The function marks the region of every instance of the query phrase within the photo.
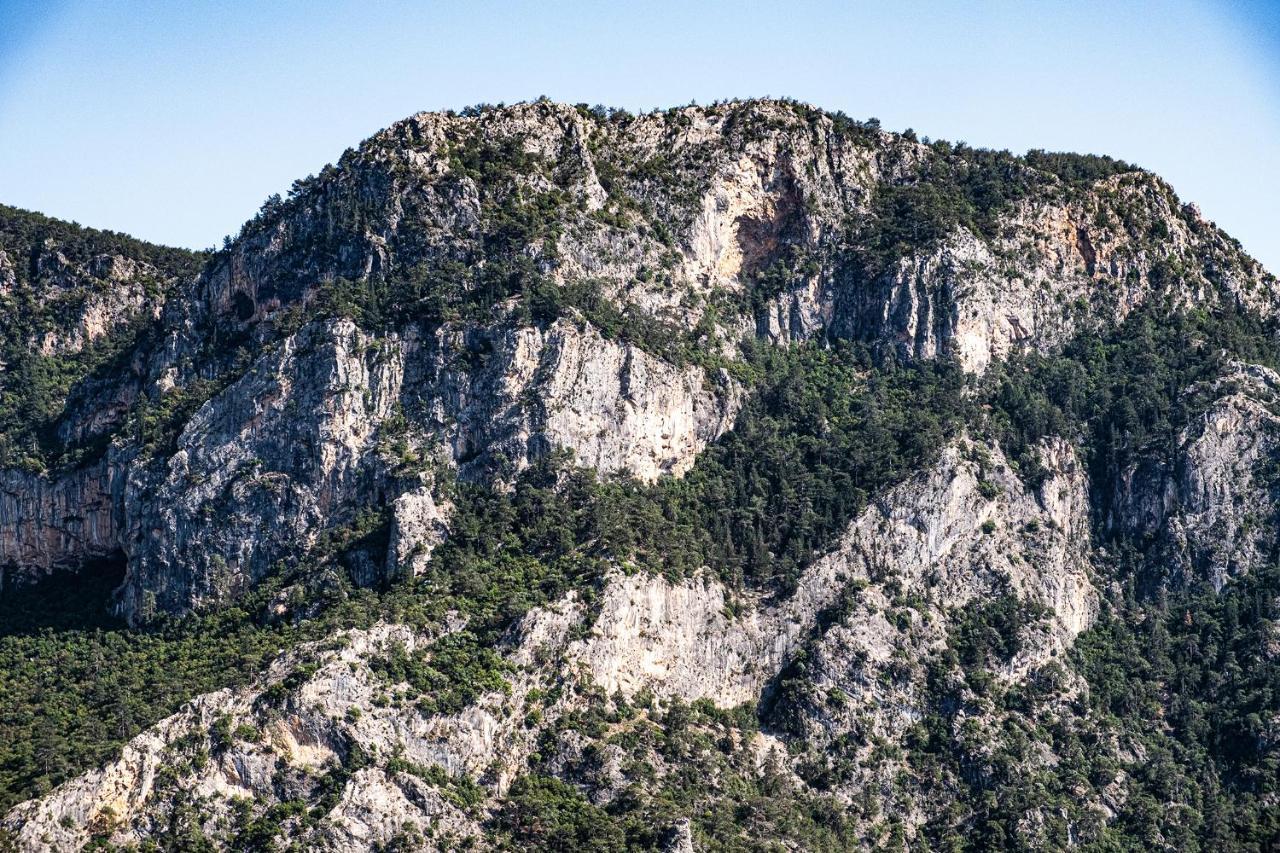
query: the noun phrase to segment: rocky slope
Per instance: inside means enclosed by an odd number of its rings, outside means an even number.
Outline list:
[[[239,661],[180,659],[159,678],[202,687],[137,719],[118,713],[112,743],[128,742],[104,766],[50,770],[52,746],[0,752],[0,771],[58,787],[19,791],[0,840],[30,850],[77,850],[91,843],[210,849],[720,849],[933,846],[1061,846],[1265,829],[1279,818],[1266,770],[1278,761],[1280,713],[1271,700],[1276,600],[1265,569],[1275,551],[1276,281],[1158,177],[1107,158],[981,151],[921,139],[786,101],[744,101],[639,115],[545,102],[413,116],[379,133],[262,209],[222,250],[200,259],[113,237],[107,251],[68,227],[3,208],[0,300],[41,307],[30,323],[7,322],[5,388],[0,486],[0,612],[19,614],[53,581],[109,563],[115,587],[91,612],[122,617],[118,643],[180,643],[213,625],[249,639]],[[28,688],[38,629],[0,632],[15,697]],[[1259,684],[1187,674],[1206,644]],[[1141,768],[1176,752],[1186,790],[1165,792]],[[107,718],[95,671],[67,719]],[[38,708],[0,713],[12,731],[48,731]],[[1225,817],[1203,805],[1225,787],[1249,813]],[[13,391],[32,375],[57,375],[33,397]],[[1218,706],[1215,735],[1187,714]]]
[[[387,656],[430,652],[433,639],[402,625],[381,625],[288,653],[251,686],[207,695],[129,743],[120,759],[10,813],[19,844],[30,849],[75,849],[97,835],[121,845],[165,838],[178,820],[214,841],[230,842],[238,828],[283,802],[302,803],[312,819],[283,821],[281,835],[310,849],[362,849],[409,836],[446,847],[467,837],[483,840],[482,826],[515,778],[528,771],[533,752],[550,747],[536,760],[569,763],[591,740],[557,723],[601,700],[632,704],[643,691],[658,710],[680,701],[733,709],[773,692],[782,669],[803,648],[813,661],[803,697],[788,696],[793,711],[813,705],[808,743],[819,745],[865,723],[874,728],[863,736],[897,737],[919,713],[918,680],[898,672],[885,687],[884,676],[896,666],[918,666],[945,645],[953,614],[970,602],[1006,593],[1049,614],[1018,639],[1025,647],[998,676],[1015,682],[1063,651],[1092,618],[1097,603],[1087,571],[1089,555],[1075,546],[1087,527],[1087,498],[1081,469],[1069,446],[1043,448],[1052,475],[1032,494],[1014,476],[999,451],[966,441],[946,450],[934,471],[923,472],[884,497],[892,513],[873,507],[851,525],[835,550],[814,562],[792,594],[775,600],[747,597],[732,613],[725,608],[732,595],[715,577],[699,576],[677,583],[642,574],[610,576],[590,610],[575,593],[524,616],[500,646],[512,676],[456,715],[427,715],[412,700],[413,686],[380,672]],[[468,811],[449,800],[450,777],[481,780],[479,802]],[[739,732],[744,749],[765,752],[780,745],[770,734]],[[341,774],[336,803],[316,777]],[[845,797],[876,781],[880,771],[849,783]],[[823,698],[839,690],[846,698],[836,710]],[[606,787],[626,782],[616,775],[593,799],[615,796]],[[247,814],[236,809],[240,797],[252,802]],[[841,615],[819,621],[839,601]],[[987,498],[980,484],[991,484],[998,492]],[[354,753],[362,766],[348,774]]]
[[[1212,401],[1197,420],[1180,431],[1172,460],[1150,460],[1124,472],[1116,498],[1115,517],[1139,535],[1166,534],[1170,543],[1170,560],[1197,574],[1210,577],[1218,589],[1230,576],[1262,561],[1272,537],[1272,527],[1267,521],[1278,419],[1275,409],[1280,379],[1272,369],[1233,361],[1222,375],[1200,391]]]

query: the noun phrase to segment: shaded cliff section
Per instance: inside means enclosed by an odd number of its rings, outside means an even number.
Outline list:
[[[75,569],[90,563],[93,570],[120,562],[120,467],[107,457],[104,425],[118,421],[122,412],[135,403],[142,385],[133,361],[145,341],[156,332],[165,302],[185,283],[196,279],[208,255],[154,245],[114,232],[88,228],[0,204],[0,589],[56,568]]]

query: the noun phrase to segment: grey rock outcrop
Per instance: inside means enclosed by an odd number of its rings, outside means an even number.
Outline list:
[[[58,789],[44,800],[19,806],[5,818],[6,825],[18,829],[17,840],[22,849],[52,851],[77,850],[95,836],[109,837],[116,844],[140,843],[174,807],[173,785],[185,792],[202,816],[196,827],[213,838],[223,838],[233,827],[236,801],[246,797],[256,814],[278,801],[283,789],[314,797],[323,774],[339,767],[359,729],[375,735],[393,735],[372,722],[360,724],[352,708],[369,707],[378,683],[367,667],[370,659],[393,643],[412,644],[418,641],[406,628],[386,627],[347,635],[345,647],[335,652],[306,647],[277,661],[254,687],[206,694],[127,745],[119,759]],[[449,841],[480,834],[473,819],[443,798],[437,790],[407,773],[370,768],[353,773],[342,789],[342,796],[315,829],[305,831],[292,823],[284,831],[303,834],[299,841],[312,849],[356,851],[391,842],[409,826],[420,836],[437,835],[441,849],[448,849]],[[282,710],[274,710],[263,701],[263,692],[303,665],[319,667]]]
[[[839,549],[815,568],[854,584],[833,624],[808,639],[804,681],[799,694],[786,697],[792,722],[808,737],[819,744],[854,730],[869,746],[873,736],[896,739],[923,714],[924,663],[946,646],[966,606],[989,607],[1008,594],[1027,612],[1043,607],[1045,620],[1031,620],[1016,639],[1020,649],[995,675],[1002,680],[1019,683],[1038,667],[1065,653],[1079,633],[1091,626],[1099,605],[1091,577],[1087,480],[1073,448],[1057,439],[1046,442],[1039,451],[1049,476],[1034,491],[1025,486],[998,450],[971,442],[947,450],[935,472],[914,479],[871,509],[849,529]]]
[[[324,531],[352,522],[361,510],[390,503],[392,548],[387,565],[373,567],[375,575],[401,573],[406,560],[420,567],[445,534],[447,511],[412,474],[406,479],[399,460],[387,457],[388,429],[411,432],[418,444],[416,464],[453,466],[469,477],[509,477],[549,451],[570,450],[581,464],[649,479],[685,471],[702,448],[730,427],[742,393],[726,375],[712,388],[699,368],[675,368],[631,345],[607,341],[588,325],[559,321],[546,330],[524,327],[476,331],[444,329],[424,338],[411,328],[404,336],[373,337],[348,320],[310,324],[257,361],[242,378],[209,399],[183,428],[171,457],[133,466],[124,496],[122,541],[130,563],[123,596],[125,612],[136,618],[203,607],[243,592],[280,561],[298,556]],[[466,364],[471,347],[484,354],[480,364]]]
[[[120,549],[115,471],[109,460],[104,459],[92,465],[60,476],[9,470],[0,473],[0,587],[9,571],[26,579],[33,573],[45,573],[58,569],[75,569],[89,559],[108,557]]]
[[[1258,563],[1265,545],[1275,541],[1271,522],[1276,511],[1274,466],[1280,443],[1280,415],[1276,414],[1280,393],[1280,376],[1263,366],[1234,362],[1224,374],[1206,388],[1195,390],[1212,398],[1204,413],[1179,433],[1171,457],[1147,459],[1131,467],[1118,478],[1112,524],[1148,537],[1162,537],[1176,566],[1199,577],[1206,577],[1219,589],[1232,576]]]
[[[48,239],[34,259],[33,275],[26,284],[26,298],[36,303],[41,311],[58,317],[58,324],[40,329],[27,344],[44,356],[73,354],[131,326],[137,327],[158,317],[164,302],[164,291],[172,286],[152,264],[118,254],[100,254],[81,264],[69,259]],[[0,295],[11,299],[16,296],[17,279],[10,265],[0,263],[0,269],[8,268],[8,286],[0,286]],[[7,275],[0,270],[0,279]]]
[[[1078,333],[1119,322],[1136,309],[1157,299],[1184,306],[1221,304],[1224,299],[1267,317],[1275,315],[1274,282],[1252,262],[1232,264],[1233,246],[1219,231],[1187,209],[1180,208],[1171,188],[1154,176],[1139,173],[1114,176],[1096,184],[1084,200],[1041,199],[1020,203],[1003,218],[994,237],[981,237],[962,225],[932,249],[900,258],[868,288],[848,288],[839,278],[793,291],[776,301],[766,330],[771,337],[808,338],[818,329],[829,328],[844,336],[895,341],[906,354],[919,358],[952,357],[969,372],[982,373],[993,363],[1018,350],[1052,351]],[[1158,241],[1143,238],[1156,230],[1163,235]]]
[[[184,427],[172,456],[155,466],[136,466],[131,472],[125,499],[126,552],[131,559],[123,606],[132,615],[148,618],[159,611],[181,611],[219,601],[246,589],[280,559],[297,552],[325,528],[348,522],[376,486],[373,451],[378,423],[390,414],[399,394],[404,368],[392,341],[385,351],[371,349],[373,342],[348,321],[309,326],[257,362],[243,378],[206,402]]]
[[[572,647],[570,657],[583,663],[597,685],[630,696],[643,689],[689,701],[708,699],[725,709],[759,698],[790,656],[810,639],[818,617],[850,589],[856,589],[854,611],[819,640],[817,652],[830,658],[831,680],[844,682],[850,675],[840,670],[856,655],[876,668],[903,654],[917,662],[944,643],[951,613],[972,601],[993,597],[1006,587],[1019,599],[1043,605],[1050,615],[1044,632],[1028,638],[1026,655],[1010,664],[1009,677],[1024,675],[1033,665],[1061,652],[1093,621],[1097,600],[1089,574],[1088,498],[1085,476],[1071,446],[1055,440],[1041,450],[1049,476],[1034,493],[1023,485],[997,449],[975,444],[947,449],[937,467],[893,489],[852,524],[835,550],[806,570],[793,594],[782,601],[756,601],[730,617],[726,590],[719,582],[702,576],[676,584],[639,575],[616,579],[604,593],[593,635]],[[852,673],[857,683],[872,686],[867,701],[875,701],[875,680],[859,670]],[[904,627],[888,620],[898,610],[910,617]],[[912,600],[915,613],[894,601]],[[846,683],[851,696],[863,691]]]
[[[392,506],[392,515],[385,572],[392,576],[416,576],[424,571],[434,550],[447,537],[450,508],[448,503],[437,503],[429,485],[405,492],[396,498]]]

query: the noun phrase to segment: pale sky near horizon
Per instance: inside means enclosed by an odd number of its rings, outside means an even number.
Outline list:
[[[829,0],[782,2],[529,3],[463,2],[165,2],[130,0],[0,0],[0,202],[167,244],[212,247],[253,214],[268,195],[338,159],[344,149],[414,111],[548,96],[556,100],[646,109],[735,97],[786,95],[860,118],[878,116],[886,128],[995,148],[1069,150],[1114,155],[1161,174],[1274,272],[1280,269],[1280,0],[1166,0],[1162,2],[836,2]]]

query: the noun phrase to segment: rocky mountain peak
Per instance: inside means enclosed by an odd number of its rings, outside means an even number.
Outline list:
[[[1040,847],[1209,830],[1142,806],[1156,794],[1144,762],[1184,749],[1215,756],[1161,769],[1199,804],[1228,787],[1242,805],[1222,826],[1263,827],[1275,748],[1273,597],[1277,281],[1157,176],[1110,158],[1034,151],[1022,156],[920,138],[787,100],[746,100],[641,113],[543,101],[414,115],[379,132],[266,205],[218,251],[199,256],[0,208],[0,384],[0,666],[19,708],[0,720],[15,747],[0,750],[4,842],[43,851],[97,844],[354,850],[526,846],[554,849],[740,849],[774,833],[791,849],[997,843],[1014,835]],[[69,674],[50,686],[30,666],[58,653]],[[110,644],[112,694],[100,696],[104,642]],[[1198,701],[1227,709],[1211,723],[1195,716]]]

